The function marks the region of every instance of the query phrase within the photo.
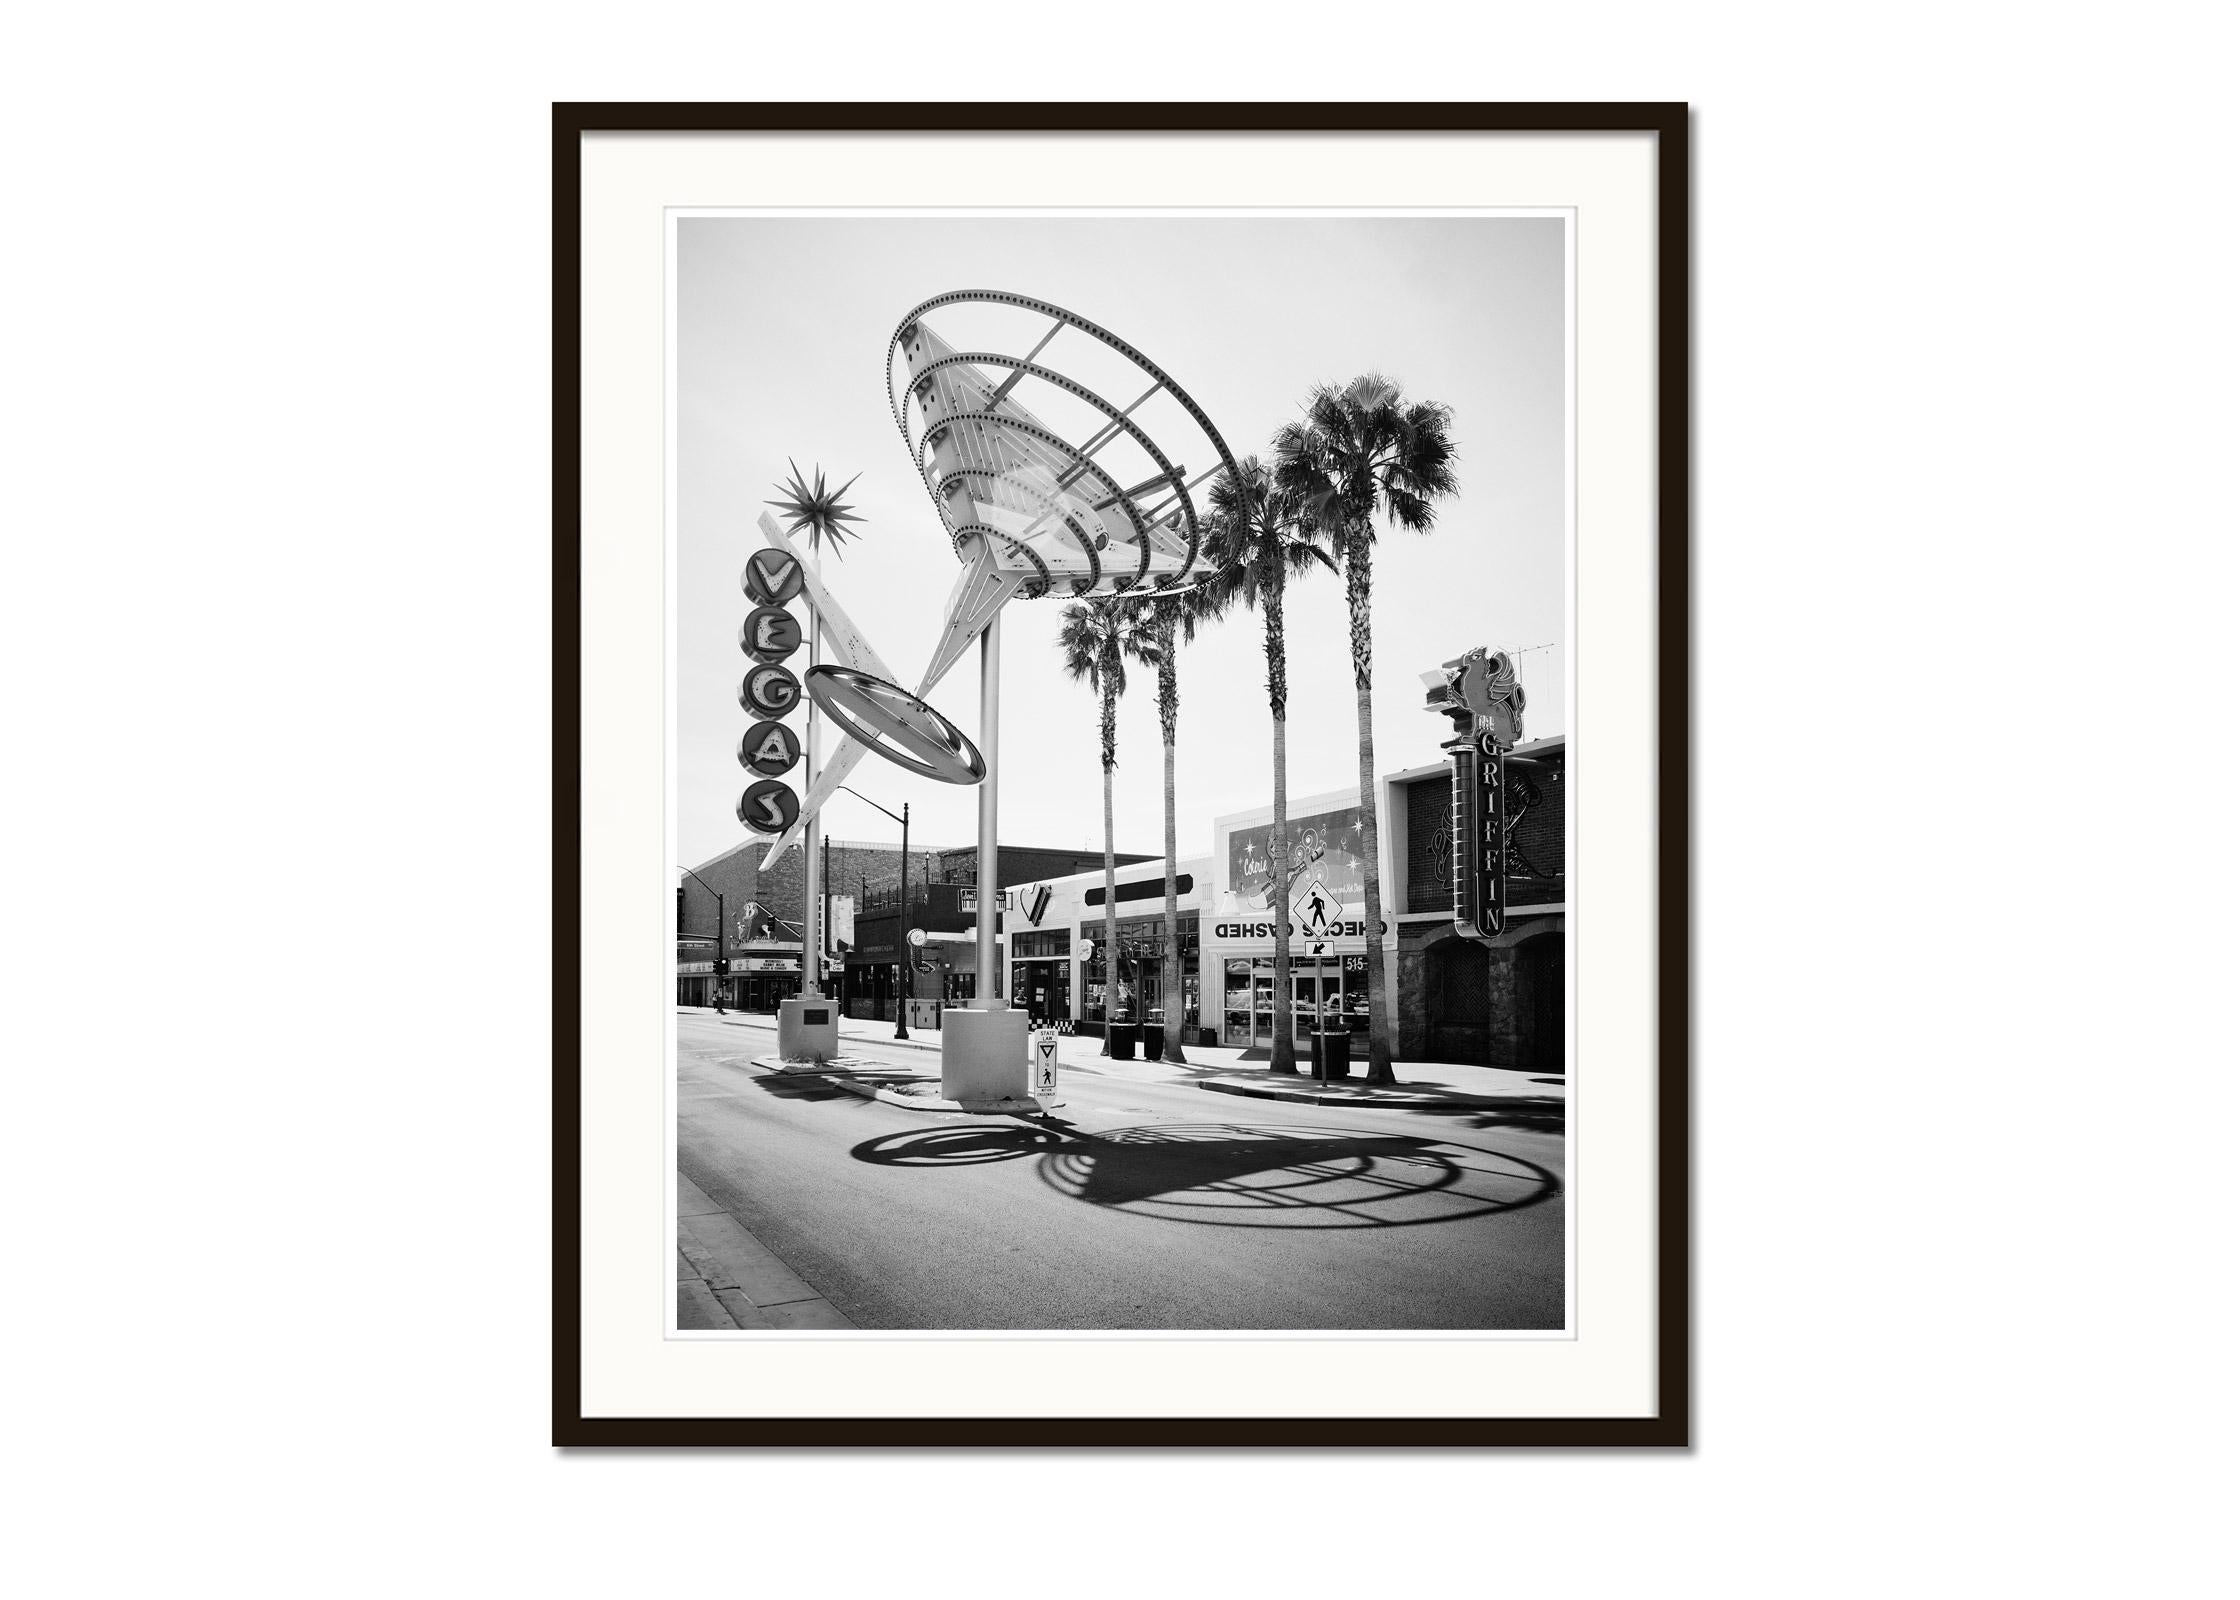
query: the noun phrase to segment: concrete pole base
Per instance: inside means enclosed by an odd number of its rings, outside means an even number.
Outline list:
[[[792,998],[779,1002],[779,1054],[784,1060],[828,1062],[840,1055],[837,1002],[827,998]]]
[[[942,1011],[942,1096],[952,1100],[1031,1100],[1029,1049],[1029,1016],[1025,1010],[1005,1008],[1000,999]]]

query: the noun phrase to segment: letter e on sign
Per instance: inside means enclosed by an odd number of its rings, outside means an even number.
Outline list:
[[[788,611],[776,606],[762,606],[752,611],[741,626],[740,641],[742,651],[764,662],[777,662],[786,659],[798,649],[802,640],[801,624]]]

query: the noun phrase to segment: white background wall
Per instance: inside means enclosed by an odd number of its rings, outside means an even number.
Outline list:
[[[914,93],[958,16],[920,8],[811,33],[806,9],[738,5],[41,8],[15,16],[0,73],[8,166],[4,654],[13,811],[6,1093],[12,1566],[22,1592],[447,1593],[839,1592],[1761,1594],[2204,1593],[2229,1582],[2231,1173],[2229,619],[2234,582],[2230,48],[2208,6],[1290,6],[1279,16],[1153,2],[969,45],[975,86],[1034,94],[1695,100],[1700,765],[1697,1446],[1690,1454],[996,1457],[553,1454],[546,1433],[544,1004],[548,100]],[[1004,1511],[976,1536],[941,1515],[966,1490]]]

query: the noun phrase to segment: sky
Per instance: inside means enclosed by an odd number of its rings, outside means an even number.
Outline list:
[[[738,706],[744,560],[763,543],[754,520],[793,464],[853,484],[861,537],[825,559],[825,581],[888,665],[912,688],[932,648],[958,568],[882,389],[887,341],[908,309],[952,288],[1005,289],[1071,309],[1135,346],[1192,394],[1237,459],[1259,453],[1317,383],[1343,383],[1372,368],[1398,381],[1406,397],[1450,405],[1459,487],[1427,536],[1381,525],[1373,571],[1374,735],[1379,773],[1438,763],[1447,721],[1423,709],[1419,674],[1475,646],[1535,651],[1523,657],[1528,739],[1566,731],[1564,223],[1530,217],[1029,216],[1025,217],[686,217],[677,222],[676,323],[678,852],[694,865],[740,843],[738,740],[751,719]],[[1097,848],[1104,836],[1095,693],[1064,675],[1056,642],[1061,597],[1011,603],[1003,612],[1000,831],[1005,844]],[[1180,855],[1210,852],[1214,817],[1271,803],[1272,757],[1260,614],[1239,609],[1180,653],[1176,773]],[[1293,799],[1353,786],[1358,756],[1345,600],[1338,580],[1318,572],[1288,592],[1288,788]],[[1121,707],[1114,787],[1117,850],[1163,851],[1162,755],[1152,670],[1133,669]],[[847,781],[895,813],[909,801],[913,847],[972,844],[977,832],[975,790],[915,777],[873,755]],[[1117,405],[1137,398],[1101,347],[1068,329],[1037,360],[1091,380]],[[978,733],[978,651],[970,651],[928,699],[970,736]],[[842,792],[823,817],[831,837],[882,842],[898,831],[888,817]],[[1163,424],[1160,401],[1137,415],[1191,477],[1212,464],[1194,431]],[[1016,397],[1069,435],[1074,417],[1026,383]],[[1020,355],[1048,322],[1038,320],[996,347]],[[976,326],[966,311],[933,317],[943,330]]]

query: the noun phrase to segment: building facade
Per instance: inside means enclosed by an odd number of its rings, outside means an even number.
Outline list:
[[[1261,1051],[1274,1043],[1277,921],[1290,923],[1291,1028],[1302,1052],[1315,1025],[1365,1035],[1369,1021],[1367,942],[1374,936],[1385,950],[1396,1058],[1565,1071],[1565,739],[1524,744],[1509,758],[1508,926],[1491,945],[1457,933],[1452,916],[1452,811],[1449,768],[1444,762],[1388,775],[1378,786],[1383,927],[1366,927],[1362,817],[1356,790],[1295,797],[1287,806],[1288,875],[1274,871],[1272,807],[1215,818],[1212,854],[1178,861],[1177,883],[1185,1042]],[[1109,1018],[1164,1023],[1164,862],[1154,857],[1116,871],[1120,943],[1115,961],[1105,949],[1102,858],[1096,871],[1023,883],[1008,894],[1003,923],[1013,1001],[1037,1021],[1068,1020],[1080,1031],[1098,1032]]]
[[[897,992],[907,987],[928,1007],[970,999],[979,991],[975,959],[977,846],[912,847],[909,862],[909,925],[927,932],[926,945],[911,948],[901,925],[903,862],[898,845],[831,839],[823,888],[831,899],[834,966],[823,986],[848,1015],[892,1020]],[[755,837],[691,869],[677,885],[677,1004],[769,1011],[803,990],[803,852],[793,848],[766,872],[759,866],[770,840]],[[1103,859],[1101,852],[1002,846],[999,857],[999,884],[1077,872]],[[900,967],[902,950],[917,951],[907,985]],[[1116,858],[1131,864],[1147,858],[1132,854]],[[716,972],[719,959],[729,963],[728,976]]]
[[[841,998],[846,1015],[892,1021],[898,999],[913,1003],[912,1025],[932,1026],[937,1007],[971,1000],[981,992],[975,937],[979,918],[976,845],[913,854],[906,921],[899,877],[890,885],[869,885],[857,913],[856,937],[847,955]],[[999,848],[998,885],[1004,891],[1026,882],[1077,873],[1092,861],[1101,868],[1102,852],[1005,845]],[[921,945],[907,941],[911,928],[925,934]],[[1132,864],[1148,858],[1130,853],[1115,858]],[[1000,934],[997,959],[1004,959]]]
[[[678,1005],[723,1005],[737,1009],[774,1012],[779,1002],[802,992],[804,861],[802,849],[791,849],[766,872],[759,865],[771,841],[757,836],[693,867],[677,885],[679,955],[677,981]],[[846,944],[853,913],[870,891],[898,889],[902,875],[902,857],[897,843],[881,844],[831,840],[824,889],[836,902],[832,919],[838,941]],[[939,871],[942,847],[911,851],[913,882]],[[728,959],[731,970],[727,980],[713,972],[717,959]],[[722,950],[716,948],[720,896]]]
[[[1452,925],[1450,768],[1444,763],[1405,771],[1383,780],[1386,857],[1399,868],[1388,875],[1387,901],[1399,904],[1394,1048],[1399,1057],[1521,1068],[1556,1074],[1566,1072],[1566,738],[1557,737],[1520,744],[1508,759],[1506,802],[1510,825],[1507,928],[1491,945],[1460,936]]]

